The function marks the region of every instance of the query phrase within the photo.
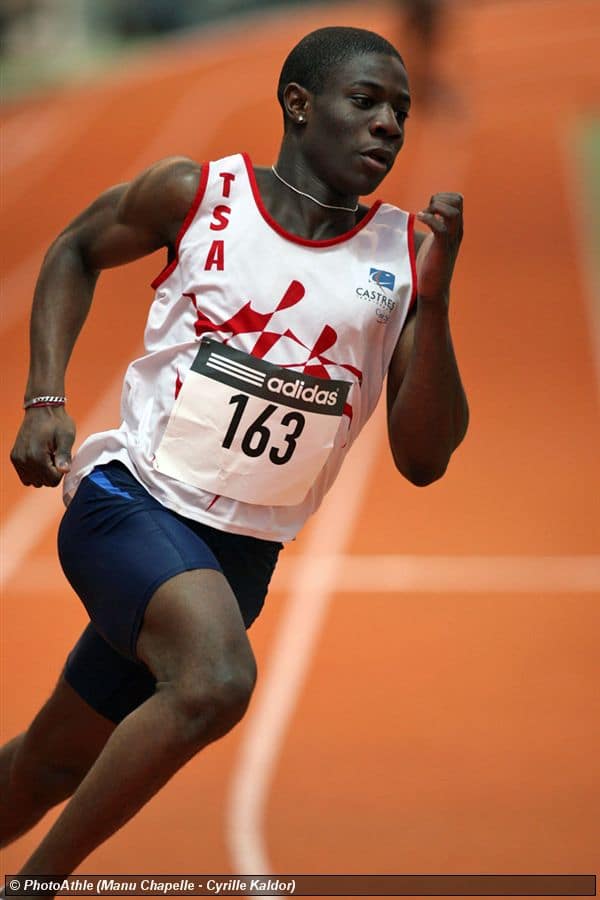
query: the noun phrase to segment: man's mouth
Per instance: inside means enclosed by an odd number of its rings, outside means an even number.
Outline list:
[[[360,153],[361,156],[370,169],[379,173],[386,173],[390,169],[394,159],[394,155],[389,149],[381,147],[373,147]]]

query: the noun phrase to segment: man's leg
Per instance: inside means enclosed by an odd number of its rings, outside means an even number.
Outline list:
[[[5,846],[35,825],[50,808],[64,800],[73,793],[95,760],[114,729],[114,724],[93,710],[61,676],[54,692],[35,718],[27,731],[17,736],[0,749],[0,848]]]
[[[137,654],[157,678],[157,692],[117,726],[99,756],[46,837],[21,870],[21,874],[65,875],[73,871],[88,854],[129,820],[169,779],[180,767],[204,746],[228,732],[244,714],[255,682],[255,662],[236,600],[223,574],[211,569],[197,569],[175,576],[158,589],[149,603],[137,645]]]

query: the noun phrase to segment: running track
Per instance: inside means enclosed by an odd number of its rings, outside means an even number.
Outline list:
[[[408,209],[419,209],[435,190],[460,190],[466,195],[466,236],[452,299],[455,341],[472,408],[472,431],[442,482],[420,491],[393,474],[381,417],[377,417],[349,460],[344,479],[317,520],[285,555],[264,614],[252,633],[262,675],[250,716],[236,731],[193,762],[130,824],[84,863],[88,873],[283,872],[599,872],[600,708],[598,652],[600,576],[599,382],[600,346],[593,337],[592,278],[583,230],[586,192],[576,173],[573,125],[597,105],[600,88],[597,48],[600,14],[598,0],[490,0],[462,13],[444,63],[450,73],[465,72],[461,107],[450,116],[411,116],[406,147],[382,194]],[[282,56],[301,34],[322,24],[351,23],[394,34],[386,7],[370,3],[368,18],[357,4],[305,9],[301,16],[257,19],[238,33],[231,29],[162,49],[97,84],[11,105],[3,115],[2,247],[5,259],[1,325],[3,362],[2,477],[3,481],[2,738],[23,728],[46,697],[84,618],[55,561],[54,530],[61,507],[58,494],[21,488],[8,463],[26,373],[27,317],[32,285],[45,248],[59,229],[104,187],[173,152],[204,159],[246,148],[257,162],[270,163],[276,154],[280,120],[272,95]],[[151,292],[145,286],[163,265],[158,256],[104,276],[69,372],[70,408],[83,433],[116,422],[119,379],[138,342]],[[1,872],[15,872],[46,824],[3,853]]]

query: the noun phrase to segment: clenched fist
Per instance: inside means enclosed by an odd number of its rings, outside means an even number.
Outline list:
[[[75,437],[75,424],[63,407],[34,407],[27,410],[11,453],[11,460],[23,484],[37,487],[58,485],[64,475],[71,469],[71,450]]]
[[[417,214],[417,219],[425,223],[432,231],[420,247],[417,258],[418,294],[421,301],[448,302],[451,278],[463,235],[463,196],[456,193],[438,193],[433,195],[427,208]]]

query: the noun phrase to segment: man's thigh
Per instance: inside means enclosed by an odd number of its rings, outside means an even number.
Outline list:
[[[159,682],[186,682],[190,684],[209,683],[242,674],[253,682],[255,672],[254,659],[241,613],[236,598],[222,573],[208,569],[181,573],[162,585],[153,596],[148,605],[137,644],[137,657],[144,661]]]

